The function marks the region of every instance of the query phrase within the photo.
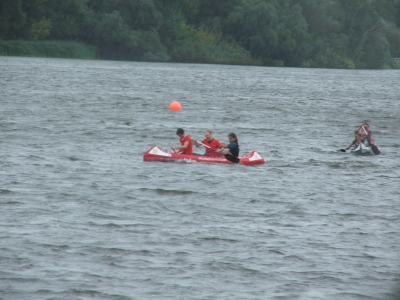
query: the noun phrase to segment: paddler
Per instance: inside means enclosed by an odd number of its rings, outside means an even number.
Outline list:
[[[222,152],[227,160],[237,164],[241,162],[238,158],[239,154],[239,146],[238,139],[235,133],[229,133],[228,137],[229,143],[230,144],[220,144],[223,146],[218,149],[217,148],[217,152]]]
[[[200,142],[202,143],[198,142],[195,138],[193,141],[197,148],[203,145],[205,148],[205,153],[201,155],[206,156],[208,156],[217,157],[218,155],[217,149],[222,147],[222,145],[218,139],[214,138],[211,131],[206,131],[205,134],[205,138]]]
[[[183,154],[192,155],[193,153],[192,144],[192,140],[190,136],[184,133],[184,131],[182,128],[178,128],[176,132],[176,133],[179,137],[179,140],[181,144],[181,146],[175,146],[171,147],[173,151],[178,150],[179,150],[179,153]]]
[[[366,143],[366,136],[365,132],[366,130],[368,133],[369,129],[369,125],[367,123],[363,123],[358,126],[358,127],[354,132],[355,136],[354,140],[349,144],[345,150],[347,150],[351,148],[352,146],[355,147],[357,147],[362,141],[365,145]],[[364,129],[363,128],[364,126]],[[365,131],[364,130],[365,129]]]

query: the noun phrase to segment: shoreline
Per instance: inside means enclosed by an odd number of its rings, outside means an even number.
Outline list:
[[[19,57],[31,57],[54,58],[79,59],[100,60],[110,60],[99,57],[99,52],[95,46],[89,45],[82,42],[72,41],[47,40],[43,41],[33,40],[0,40],[0,56],[12,57],[10,56]],[[255,66],[263,66],[258,64],[244,64],[239,62],[235,63],[234,62],[228,63],[204,62],[191,62],[189,63],[230,65]],[[392,58],[391,64],[385,68],[374,70],[396,70],[400,69],[400,62]],[[166,61],[163,63],[185,63],[187,62],[171,61]],[[323,69],[340,69],[345,70],[349,68],[332,68],[320,67]],[[373,69],[354,68],[350,68],[354,70],[371,70]],[[264,67],[281,67],[285,68],[285,66],[276,66],[272,65]],[[299,67],[302,68],[310,68],[308,67]],[[125,60],[128,61],[135,61],[133,60]],[[314,68],[320,69],[317,67],[311,67]],[[142,62],[147,62],[145,61],[139,60]],[[125,61],[123,58],[121,61]]]
[[[41,41],[31,40],[27,41],[23,40],[12,40],[8,41],[0,40],[0,56],[10,56],[33,57],[56,58],[88,59],[99,59],[98,57],[96,48],[81,42],[71,41]]]

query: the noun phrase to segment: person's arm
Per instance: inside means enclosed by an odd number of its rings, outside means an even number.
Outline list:
[[[186,149],[188,147],[189,143],[189,141],[185,141],[183,145],[181,146],[181,150]]]
[[[215,151],[219,154],[231,154],[229,150],[222,147],[218,149]]]
[[[345,150],[347,150],[353,145],[357,142],[357,139],[354,139],[348,146]]]
[[[226,149],[228,145],[226,144],[220,143],[220,146],[217,150],[216,148],[216,152],[221,153],[221,152],[224,153],[225,149],[225,147]]]
[[[374,140],[372,136],[372,132],[370,131],[366,134],[365,135],[366,137],[369,145],[374,145]]]
[[[355,129],[355,134],[360,134],[365,135],[365,134],[364,130],[366,125],[364,124],[360,124],[356,130]],[[362,131],[363,126],[364,128]]]
[[[374,145],[375,143],[374,144],[374,140],[372,136],[373,135],[368,135],[369,139],[369,143],[370,145]]]
[[[224,149],[223,148],[222,144],[218,141],[218,143],[217,143],[215,148],[217,149],[215,150],[218,156],[221,156],[222,154],[220,149]]]
[[[354,132],[355,134],[359,133],[359,132],[364,125],[365,124],[360,124],[356,130]]]
[[[221,147],[215,150],[217,151],[215,152],[220,153],[224,153],[225,152],[225,148],[223,147]]]
[[[179,146],[174,146],[173,145],[172,150],[178,150],[180,151],[187,148],[189,144],[188,140],[187,142],[186,140],[183,145]]]
[[[191,140],[195,143],[196,147],[200,147],[202,145],[196,140],[198,139],[193,139],[195,140]]]

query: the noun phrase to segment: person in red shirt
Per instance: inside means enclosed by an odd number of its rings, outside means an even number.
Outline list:
[[[220,154],[215,150],[221,147],[222,147],[220,141],[214,138],[213,139],[212,132],[210,131],[206,131],[205,134],[205,139],[202,140],[201,143],[196,140],[197,139],[193,140],[196,147],[199,147],[203,145],[205,148],[205,153],[202,155],[205,156],[209,156],[216,157]]]
[[[183,154],[192,155],[193,153],[192,144],[192,140],[190,136],[184,134],[184,130],[182,128],[178,128],[176,132],[176,133],[179,137],[179,140],[181,144],[181,146],[174,146],[173,145],[172,150],[179,150],[179,153]]]

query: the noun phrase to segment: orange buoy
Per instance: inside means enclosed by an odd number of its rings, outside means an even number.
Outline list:
[[[181,109],[181,104],[177,101],[173,101],[170,105],[170,110],[173,111],[180,111]]]

